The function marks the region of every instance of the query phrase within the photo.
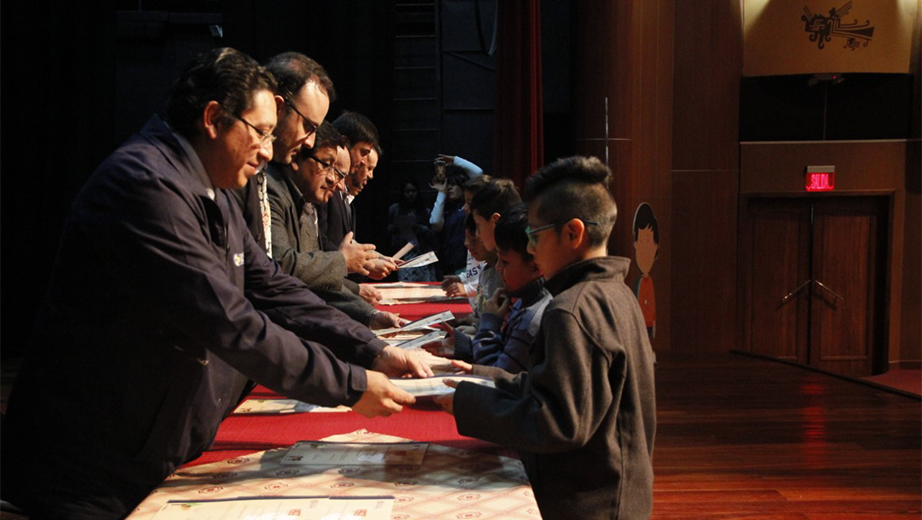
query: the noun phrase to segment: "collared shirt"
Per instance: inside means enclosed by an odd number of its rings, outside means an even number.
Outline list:
[[[215,200],[215,191],[212,183],[201,160],[192,146],[182,135],[174,131],[173,134],[177,140],[190,161],[190,165],[199,178],[206,189],[207,195],[213,200]]]

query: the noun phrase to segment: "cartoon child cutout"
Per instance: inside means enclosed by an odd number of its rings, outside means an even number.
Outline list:
[[[650,272],[657,257],[659,240],[657,221],[650,205],[646,203],[641,203],[636,210],[633,225],[635,255],[636,263],[641,273],[635,285],[634,290],[639,302],[649,336],[651,340],[655,337],[656,313],[654,286]]]

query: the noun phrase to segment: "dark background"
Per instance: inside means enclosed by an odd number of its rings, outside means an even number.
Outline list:
[[[381,132],[384,149],[374,180],[357,201],[359,239],[386,247],[386,215],[403,177],[417,178],[430,204],[435,192],[425,187],[432,174],[432,160],[438,152],[463,156],[492,173],[495,57],[484,52],[477,34],[475,3],[468,0],[393,2],[366,0],[159,0],[71,2],[35,1],[0,4],[2,126],[0,132],[0,354],[4,358],[22,355],[51,271],[63,225],[74,196],[99,163],[160,109],[169,86],[195,54],[219,46],[235,47],[262,62],[281,51],[299,51],[321,62],[333,79],[338,97],[327,116],[330,121],[346,109],[366,114]],[[568,75],[569,9],[565,3],[549,2],[546,11],[544,79],[557,78],[546,91],[548,154],[553,158],[571,154]],[[479,1],[482,37],[488,47],[492,38],[496,1]]]

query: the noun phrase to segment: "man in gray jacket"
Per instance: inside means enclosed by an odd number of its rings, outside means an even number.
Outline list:
[[[327,121],[318,128],[313,148],[301,148],[290,165],[276,165],[268,171],[268,196],[271,208],[272,236],[272,255],[283,271],[300,279],[329,304],[373,329],[399,326],[406,322],[392,313],[377,310],[350,288],[356,283],[344,278],[348,272],[346,259],[340,251],[323,251],[317,223],[317,212],[315,204],[322,204],[335,195],[337,182],[341,180],[349,169],[345,138]],[[340,152],[347,163],[339,165]]]

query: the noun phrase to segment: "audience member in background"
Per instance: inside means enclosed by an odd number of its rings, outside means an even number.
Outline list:
[[[274,76],[278,84],[278,90],[275,97],[278,123],[273,132],[271,164],[287,165],[301,148],[313,146],[316,130],[327,115],[331,102],[335,100],[336,94],[332,81],[323,67],[315,61],[300,53],[286,52],[272,58],[264,65]],[[266,170],[262,166],[259,172],[241,189],[228,191],[237,199],[248,227],[259,245],[271,256],[271,222],[266,183]]]
[[[462,186],[470,180],[483,176],[483,170],[477,165],[458,156],[439,154],[434,160],[436,174],[429,186],[437,191],[437,196],[430,215],[430,224],[435,230],[440,232],[440,253],[439,257],[442,276],[457,276],[466,274],[459,266],[457,260],[447,261],[442,258],[446,252],[459,252],[462,248],[458,246],[463,242],[463,231],[459,225],[456,233],[446,233],[442,231],[445,226],[446,216],[457,219],[456,210],[454,200],[449,204],[449,193],[447,179],[452,176],[459,177],[462,173],[467,177],[462,181]],[[465,253],[465,266],[469,266],[472,260],[469,254]],[[452,246],[446,250],[445,238],[452,238]],[[463,210],[466,215],[469,210],[466,196]],[[460,296],[457,291],[450,296]],[[446,285],[452,283],[442,281]],[[458,226],[453,220],[452,225]]]
[[[464,230],[466,213],[464,212],[463,185],[468,179],[467,175],[461,170],[453,166],[447,166],[445,180],[441,182],[435,182],[430,186],[438,191],[437,198],[430,215],[430,224],[434,230],[439,231],[439,265],[442,275],[455,274],[462,271],[466,265],[467,254],[464,245]]]
[[[521,202],[521,198],[513,182],[508,179],[495,179],[483,186],[472,198],[470,204],[471,212],[476,224],[478,236],[487,250],[494,251],[496,247],[493,231],[498,220],[504,211]]]
[[[448,297],[467,297],[473,307],[479,280],[479,276],[484,266],[483,262],[475,260],[468,250],[465,271],[456,275],[446,275],[442,281],[442,287]],[[463,186],[464,196],[464,210],[466,214],[470,214],[470,202],[474,194],[483,186],[493,180],[490,175],[478,175],[468,180]]]
[[[471,342],[452,340],[452,336],[423,346],[433,354],[468,360],[473,364],[496,367],[512,374],[528,370],[528,352],[537,335],[544,310],[552,297],[544,288],[544,279],[532,256],[528,251],[527,224],[527,211],[524,204],[518,204],[509,210],[498,220],[495,230],[497,249],[496,271],[501,275],[505,287],[496,290],[484,304],[478,328]]]
[[[648,519],[653,509],[653,476],[652,458],[656,425],[654,358],[639,305],[625,281],[630,261],[626,258],[607,256],[607,242],[618,211],[608,187],[610,172],[597,158],[573,157],[558,161],[540,170],[527,181],[529,250],[547,278],[545,286],[554,297],[545,309],[538,337],[529,352],[528,372],[513,376],[491,367],[496,388],[461,381],[454,392],[436,400],[455,417],[459,433],[518,449],[543,519]]]
[[[365,416],[389,415],[415,399],[389,382],[387,374],[394,377],[408,373],[423,377],[431,371],[316,297],[302,282],[279,271],[252,237],[237,206],[225,190],[241,188],[272,155],[272,133],[277,121],[274,77],[250,57],[230,48],[218,48],[196,57],[184,70],[167,97],[163,120],[156,116],[101,164],[76,196],[63,232],[59,255],[3,420],[1,496],[35,519],[102,520],[124,518],[166,477],[210,447],[221,421],[234,409],[248,378],[291,398],[327,406],[346,404]]]
[[[268,173],[268,193],[272,217],[272,255],[284,272],[300,279],[319,296],[332,306],[344,312],[357,321],[374,329],[398,326],[403,322],[393,313],[378,311],[358,295],[358,288],[349,289],[356,283],[344,280],[347,272],[354,272],[364,259],[347,256],[354,248],[347,247],[338,251],[321,251],[315,204],[322,204],[335,194],[334,188],[343,172],[336,167],[340,148],[345,151],[345,138],[327,121],[317,129],[314,147],[300,149],[291,165],[270,169]]]
[[[415,179],[407,178],[402,183],[397,202],[391,205],[388,212],[388,228],[390,236],[390,252],[396,252],[409,243],[414,247],[401,259],[405,261],[420,255],[437,249],[438,235],[429,225],[429,211],[423,203],[419,195],[419,186]],[[425,266],[400,269],[398,273],[398,279],[402,281],[436,281],[435,264]]]

